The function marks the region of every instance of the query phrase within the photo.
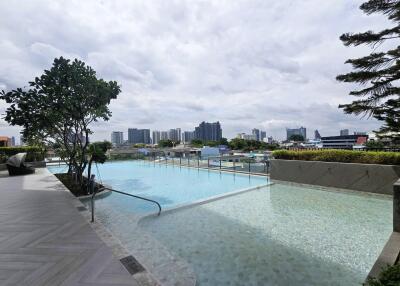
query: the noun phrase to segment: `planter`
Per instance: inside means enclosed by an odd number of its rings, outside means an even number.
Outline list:
[[[312,161],[274,159],[270,161],[270,178],[274,180],[279,180],[305,184],[308,184],[367,192],[393,195],[393,185],[400,177],[400,165],[385,165],[369,164],[347,163]]]

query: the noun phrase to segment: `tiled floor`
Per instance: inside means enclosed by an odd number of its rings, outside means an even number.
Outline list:
[[[88,285],[145,285],[140,281],[136,280],[113,255],[111,249],[106,245],[76,208],[77,201],[52,174],[45,169],[37,169],[37,173],[33,175],[14,177],[9,177],[4,171],[0,172],[0,285],[27,285],[31,286],[42,285]]]

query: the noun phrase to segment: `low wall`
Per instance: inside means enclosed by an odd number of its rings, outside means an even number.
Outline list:
[[[359,164],[355,163],[346,163],[330,162],[312,161],[286,160],[274,159],[270,161],[270,178],[272,179],[307,184],[318,185],[328,187],[340,188],[382,194],[393,194],[393,185],[400,177],[400,166],[396,165]]]

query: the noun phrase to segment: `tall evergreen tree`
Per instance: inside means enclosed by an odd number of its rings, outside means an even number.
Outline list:
[[[347,60],[346,63],[351,64],[354,71],[341,75],[336,76],[338,81],[357,83],[362,87],[358,90],[351,91],[350,95],[360,98],[348,104],[338,105],[348,114],[366,114],[384,122],[377,134],[383,137],[390,137],[394,139],[400,139],[400,89],[398,80],[400,79],[400,46],[384,51],[377,51],[383,42],[397,42],[400,37],[400,1],[392,0],[369,0],[360,6],[361,10],[368,15],[375,13],[379,13],[385,15],[393,23],[393,27],[377,32],[369,31],[361,33],[348,33],[341,35],[340,40],[347,46],[369,45],[373,50],[371,54],[360,58]]]

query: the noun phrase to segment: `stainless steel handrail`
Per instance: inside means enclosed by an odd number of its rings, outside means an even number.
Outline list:
[[[159,210],[157,215],[159,216],[161,212],[161,206],[157,201],[134,195],[127,193],[115,190],[107,187],[104,187],[98,190],[107,190],[129,196],[147,201],[151,202],[157,205]],[[94,191],[93,190],[93,194],[91,198],[91,214],[92,212],[91,222],[94,222],[94,201],[95,197],[98,192]]]

